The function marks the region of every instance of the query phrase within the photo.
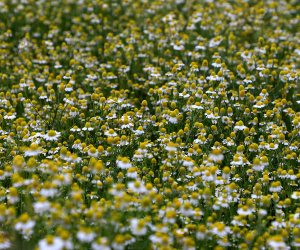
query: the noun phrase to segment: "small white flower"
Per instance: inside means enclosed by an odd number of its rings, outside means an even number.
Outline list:
[[[53,130],[49,130],[47,134],[42,136],[45,140],[50,141],[57,141],[58,139],[61,135],[61,133],[59,132],[57,132]]]
[[[27,220],[25,223],[25,221],[23,222],[21,221],[16,223],[15,228],[18,231],[24,235],[31,235],[33,231],[32,230],[35,225],[35,221],[31,220]]]
[[[39,242],[39,248],[42,250],[59,250],[63,249],[64,245],[64,243],[62,239],[58,237],[52,237],[50,236],[40,241]]]
[[[145,222],[141,220],[135,218],[131,220],[131,226],[132,234],[138,236],[145,235],[147,233],[147,229],[145,225]]]
[[[41,214],[49,210],[51,206],[50,203],[50,201],[49,203],[46,199],[45,201],[39,201],[34,203],[33,205],[35,213],[37,213]]]
[[[129,182],[128,184],[128,188],[132,190],[135,193],[146,193],[147,189],[145,187],[143,183],[138,180],[134,181],[136,182]]]
[[[92,249],[95,250],[110,250],[108,239],[105,237],[104,237],[97,239],[95,243],[94,241],[92,244]]]
[[[6,120],[12,120],[16,118],[16,115],[15,115],[10,112],[8,113],[4,116],[5,121]]]
[[[129,169],[133,166],[132,165],[129,159],[125,157],[124,156],[121,160],[121,158],[116,161],[118,168],[125,169]]]
[[[34,156],[38,155],[43,152],[42,148],[40,147],[38,147],[38,145],[34,143],[32,143],[28,149],[24,152],[24,156]]]
[[[76,234],[78,235],[76,235],[79,241],[82,242],[89,243],[94,240],[94,239],[96,236],[96,234],[94,232],[90,231],[85,231],[81,230]]]

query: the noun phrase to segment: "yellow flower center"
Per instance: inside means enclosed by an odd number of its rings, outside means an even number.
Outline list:
[[[51,130],[48,132],[48,136],[52,137],[56,136],[56,132],[54,130]]]
[[[214,149],[212,153],[215,155],[219,155],[221,151],[219,150],[221,149]]]
[[[46,239],[48,245],[52,245],[53,243],[53,236],[47,236]]]
[[[143,228],[145,223],[143,223],[145,222],[140,220],[138,223],[137,227],[140,229]]]
[[[134,185],[135,188],[140,188],[141,185],[140,182],[136,181]]]
[[[29,218],[28,214],[23,214],[22,216],[21,214],[20,220],[22,223],[26,223],[27,222]]]
[[[30,149],[36,151],[38,149],[38,145],[34,143],[30,145]]]
[[[90,153],[95,154],[96,152],[96,147],[95,149],[94,147],[90,149]]]
[[[0,243],[4,243],[5,241],[5,239],[3,235],[1,233],[0,238]]]
[[[127,163],[129,162],[128,158],[124,157],[123,159],[122,157],[122,163],[126,164]]]
[[[173,119],[174,118],[176,117],[176,112],[174,111],[172,111],[170,115]]]
[[[259,165],[260,163],[260,159],[259,158],[255,158],[253,162],[254,165]]]

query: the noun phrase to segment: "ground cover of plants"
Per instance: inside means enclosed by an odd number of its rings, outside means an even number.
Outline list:
[[[163,1],[143,0],[0,0],[0,249],[29,249],[52,250],[71,249],[116,250],[131,249],[300,249],[300,167],[299,143],[300,135],[300,6],[298,0],[240,0],[234,1],[167,0]]]

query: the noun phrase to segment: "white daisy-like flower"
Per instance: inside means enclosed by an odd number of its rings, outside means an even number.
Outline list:
[[[94,157],[97,158],[99,154],[99,153],[95,147],[93,147],[88,150],[88,154],[90,157]]]
[[[262,171],[264,170],[264,166],[265,165],[261,164],[261,162],[259,158],[255,158],[253,161],[252,169],[255,171]]]
[[[179,43],[174,44],[173,47],[174,50],[180,51],[184,50],[185,46],[184,48],[184,45],[183,45],[178,42]]]
[[[78,240],[81,242],[88,243],[92,242],[96,236],[96,235],[97,234],[92,231],[88,229],[82,229],[78,231],[76,235]]]
[[[73,117],[77,117],[75,116],[79,115],[79,111],[74,107],[72,107],[70,112],[70,116]]]
[[[175,211],[173,209],[167,208],[167,210],[164,216],[163,221],[164,223],[168,223],[173,224],[176,222],[176,215],[177,215]]]
[[[109,189],[109,193],[114,196],[119,197],[124,197],[125,193],[124,188],[125,185],[121,183],[117,183],[116,185],[115,183],[111,189]]]
[[[4,116],[5,121],[6,120],[12,120],[16,118],[16,114],[15,116],[14,114],[10,112],[8,113]]]
[[[95,242],[93,242],[91,247],[92,247],[93,250],[111,250],[111,248],[109,246],[109,242],[107,238],[105,237],[100,237],[102,238],[98,238]]]
[[[172,142],[171,141],[168,145],[168,146],[165,147],[165,150],[170,151],[177,151],[177,149],[176,144],[175,144]]]
[[[15,225],[15,229],[24,235],[26,235],[28,236],[32,234],[33,230],[32,230],[35,225],[35,221],[29,219],[29,216],[26,214],[22,214],[24,215],[21,215],[19,222],[18,221]]]
[[[34,156],[38,155],[43,152],[43,149],[36,144],[34,143],[32,143],[28,149],[24,152],[24,156]]]
[[[197,110],[204,109],[204,108],[201,104],[200,102],[196,102],[194,106],[193,104],[191,107],[191,109],[193,109]]]
[[[271,237],[270,237],[267,242],[268,246],[273,250],[285,250],[289,249],[289,248],[284,241],[283,237],[280,235],[276,235]]]
[[[258,215],[261,217],[263,217],[267,215],[269,213],[264,209],[259,209],[258,211]]]
[[[265,148],[268,150],[276,150],[278,148],[278,144],[271,143],[266,145],[265,144]]]
[[[278,183],[276,182],[272,182],[272,183],[269,189],[270,192],[274,192],[278,193],[282,190],[282,186]]]
[[[129,179],[130,178],[137,179],[138,175],[135,168],[132,167],[128,169],[126,175]]]
[[[233,160],[233,161],[230,162],[230,164],[234,166],[238,166],[243,165],[243,158],[237,155],[236,155]]]
[[[147,229],[144,221],[139,219],[134,218],[133,220],[132,218],[130,222],[131,226],[132,234],[137,236],[141,236],[146,234],[147,233]]]
[[[33,204],[33,206],[35,213],[37,213],[41,214],[49,210],[51,206],[50,202],[48,201],[43,197],[41,199]]]
[[[58,192],[56,188],[50,186],[49,187],[47,183],[46,186],[46,187],[41,189],[40,192],[40,194],[44,197],[54,197],[57,193]]]
[[[183,215],[187,217],[193,216],[195,213],[195,212],[190,202],[184,202],[181,207],[180,212]]]
[[[129,182],[128,184],[128,188],[132,190],[135,193],[146,193],[147,190],[142,182],[138,180],[134,181],[136,182]]]
[[[124,158],[120,158],[116,161],[118,168],[125,169],[129,169],[133,166],[132,165],[130,161],[127,157],[122,157]]]
[[[237,210],[237,213],[240,215],[246,215],[246,216],[251,214],[255,211],[254,210],[253,208],[249,208],[249,207],[245,205],[245,206],[242,207]]]
[[[74,126],[74,127],[70,129],[70,131],[75,132],[79,132],[82,130],[76,126]]]
[[[213,154],[210,154],[208,158],[214,161],[215,162],[222,161],[224,159],[224,155],[222,154],[220,149],[214,149],[212,153]]]
[[[39,98],[40,99],[47,99],[48,98],[46,94],[47,93],[42,93]]]
[[[60,250],[64,248],[64,243],[62,239],[58,237],[48,236],[46,238],[40,241],[39,242],[39,248],[43,250]]]
[[[224,237],[228,235],[228,234],[232,232],[231,231],[229,227],[227,226],[222,222],[217,222],[212,225],[212,227],[211,232],[216,235],[220,237]]]
[[[298,191],[294,191],[291,196],[292,199],[300,199],[300,192]]]
[[[137,130],[134,131],[135,135],[141,135],[145,133],[142,126],[139,126]]]
[[[61,132],[58,132],[54,130],[49,130],[47,134],[42,136],[44,137],[43,138],[48,141],[57,141],[60,136],[61,136]]]
[[[94,130],[94,126],[93,128],[89,122],[88,121],[82,129],[82,131],[93,131]]]
[[[13,162],[12,166],[15,172],[17,172],[23,170],[23,169],[25,165],[25,160],[22,156],[18,155],[16,155],[13,160]]]
[[[109,137],[116,137],[117,135],[117,133],[112,129],[108,129],[110,130],[105,131],[104,135],[108,136]]]
[[[175,124],[179,123],[178,122],[177,117],[177,113],[174,111],[172,111],[168,119],[169,122]]]
[[[3,236],[3,235],[0,231],[0,249],[11,249],[11,243],[7,237]]]

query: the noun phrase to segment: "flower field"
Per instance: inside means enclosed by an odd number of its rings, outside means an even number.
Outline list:
[[[51,250],[76,249],[108,250],[227,249],[300,249],[300,19],[300,6],[298,0],[219,0],[48,0],[0,0],[0,249]]]

